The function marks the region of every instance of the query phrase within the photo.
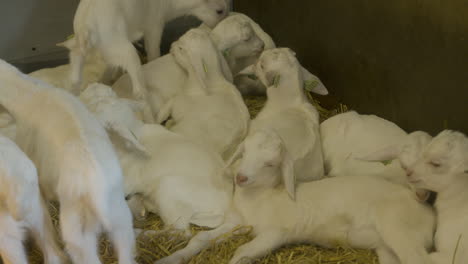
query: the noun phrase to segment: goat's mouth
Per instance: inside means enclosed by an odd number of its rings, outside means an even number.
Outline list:
[[[252,182],[250,181],[240,182],[236,180],[236,185],[240,187],[245,187],[251,184]]]
[[[422,182],[422,180],[418,179],[408,179],[408,182],[412,184],[418,184]]]

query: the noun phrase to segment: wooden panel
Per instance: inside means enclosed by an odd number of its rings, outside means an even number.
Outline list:
[[[394,121],[408,131],[423,130],[435,133],[446,127],[468,132],[468,2],[464,0],[412,0],[373,1],[367,0],[301,0],[286,1],[282,0],[235,0],[233,9],[247,14],[257,21],[267,32],[271,34],[279,46],[287,46],[296,51],[301,62],[320,77],[335,97],[342,102],[363,113],[374,113]]]

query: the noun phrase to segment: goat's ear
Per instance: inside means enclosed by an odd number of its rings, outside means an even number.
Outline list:
[[[56,46],[61,47],[67,48],[67,49],[71,50],[76,47],[75,39],[76,38],[72,37],[63,42],[57,43]]]
[[[118,123],[107,123],[103,126],[109,131],[111,131],[122,140],[126,148],[136,151],[142,155],[143,155],[143,157],[147,158],[151,157],[151,155],[145,147],[139,141],[135,135],[131,130],[124,126]]]
[[[362,156],[358,156],[354,158],[356,159],[366,161],[383,161],[392,160],[398,158],[398,157],[400,150],[400,145],[398,144],[394,144],[377,151]]]
[[[243,142],[241,143],[240,143],[235,151],[227,161],[226,160],[225,166],[226,168],[229,167],[240,157],[244,150],[244,142]]]
[[[253,64],[245,68],[237,74],[240,75],[255,75],[256,73],[255,68],[255,64]]]
[[[304,82],[304,89],[311,92],[321,95],[328,95],[328,90],[321,81],[318,77],[312,74],[306,69],[302,66],[302,74]]]
[[[286,149],[283,157],[282,168],[281,166],[282,172],[283,182],[286,190],[288,193],[289,197],[293,200],[295,200],[295,187],[296,179],[294,171],[294,164],[292,159]]]

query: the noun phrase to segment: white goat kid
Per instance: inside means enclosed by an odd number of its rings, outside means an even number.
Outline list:
[[[324,171],[321,142],[319,128],[319,118],[318,113],[308,100],[303,90],[303,80],[302,68],[296,58],[294,53],[289,49],[271,49],[264,51],[257,63],[251,69],[251,74],[256,74],[262,82],[267,87],[267,101],[264,107],[257,116],[251,123],[249,134],[253,133],[260,129],[267,129],[272,130],[279,134],[282,139],[285,143],[297,178],[300,181],[316,180],[324,177]],[[239,151],[243,150],[240,146]]]
[[[149,102],[152,108],[153,113],[157,116],[160,107],[165,104],[179,93],[183,92],[183,86],[187,79],[187,72],[176,62],[172,54],[168,54],[142,66],[149,93]],[[235,15],[227,17],[223,20],[210,32],[210,36],[218,50],[224,54],[228,54],[232,58],[244,57],[259,53],[262,51],[264,43],[259,39],[252,27],[249,20],[243,15]],[[131,81],[129,75],[124,75],[113,85],[114,91],[115,89],[120,97],[133,98],[131,91]],[[226,62],[222,60],[221,65],[224,76],[228,81],[232,82],[232,74]],[[199,28],[204,28],[203,25]]]
[[[147,149],[149,153],[149,158],[143,158],[137,153],[119,149],[119,156],[124,172],[125,191],[127,195],[138,194],[142,198],[143,210],[159,214],[165,225],[185,232],[188,237],[191,233],[189,224],[213,228],[217,227],[222,224],[232,199],[232,176],[229,171],[223,171],[224,163],[219,155],[209,151],[188,139],[169,131],[161,125],[153,124],[146,124],[137,129],[135,134],[137,138]],[[132,211],[136,214],[141,213],[141,208],[137,206]]]
[[[0,60],[0,102],[14,117],[17,122],[17,141],[22,150],[29,155],[38,168],[40,185],[44,196],[49,200],[58,200],[60,204],[60,219],[62,235],[68,251],[74,263],[100,263],[97,251],[97,234],[102,230],[107,232],[117,251],[119,262],[123,264],[133,263],[134,238],[131,214],[124,197],[122,182],[122,173],[117,157],[105,131],[99,123],[78,99],[62,89],[58,89],[24,74],[5,62]]]
[[[294,173],[284,173],[292,168],[285,158],[287,152],[284,143],[278,135],[271,131],[259,131],[246,137],[244,150],[237,177],[237,184],[234,196],[233,210],[239,216],[230,218],[219,228],[197,234],[189,243],[187,247],[156,263],[160,264],[179,263],[189,258],[211,244],[211,240],[227,232],[236,225],[248,225],[253,227],[254,240],[238,248],[229,264],[237,264],[260,257],[281,246],[290,243],[307,242],[330,248],[342,244],[357,248],[376,249],[381,264],[426,264],[430,263],[427,251],[432,245],[432,236],[435,223],[433,211],[427,206],[416,201],[412,192],[396,184],[370,176],[354,177],[338,177],[303,183],[295,187]],[[266,163],[271,166],[260,168],[255,164],[259,162]],[[247,177],[248,181],[241,181],[238,177]]]
[[[39,188],[37,172],[36,168],[30,159],[18,148],[14,142],[0,134],[0,186],[2,186],[0,193],[0,254],[5,263],[11,263],[26,264],[27,262],[22,243],[25,229],[31,231],[36,242],[41,248],[45,257],[45,263],[52,264],[57,264],[62,263],[63,257],[57,244],[51,219],[46,205],[42,199]]]
[[[82,94],[84,101],[93,112],[105,123],[111,123],[115,126],[122,127],[131,131],[131,137],[126,133],[118,133],[118,137],[111,137],[117,148],[124,175],[125,191],[127,195],[136,194],[128,201],[135,217],[141,217],[146,210],[159,214],[166,225],[185,231],[188,236],[190,232],[190,224],[215,228],[223,222],[225,212],[229,207],[232,197],[232,176],[229,171],[223,171],[224,163],[220,156],[197,145],[185,138],[170,131],[159,125],[144,124],[135,117],[130,100],[123,100],[116,97],[111,88],[100,84],[89,86],[85,92],[89,95],[94,94],[109,94],[106,100],[90,100],[91,98]],[[147,154],[144,158],[137,152],[122,147],[120,143],[135,145],[135,141],[144,148]],[[103,115],[113,109],[118,115]]]
[[[137,2],[129,0],[102,0],[98,1],[90,0],[82,0],[79,5],[74,20],[75,37],[70,45],[71,75],[72,82],[77,90],[81,79],[81,71],[84,58],[89,49],[97,49],[109,65],[122,67],[131,77],[134,97],[141,100],[146,99],[145,81],[141,68],[141,64],[136,50],[131,43],[145,36],[145,47],[150,61],[160,56],[159,48],[162,34],[165,23],[175,18],[185,15],[194,15],[211,27],[213,27],[227,15],[228,4],[226,0],[142,0]]]
[[[465,263],[468,258],[468,230],[466,226],[468,219],[468,195],[466,191],[468,184],[468,140],[466,136],[459,132],[445,130],[440,133],[429,142],[417,161],[406,168],[408,173],[408,180],[417,188],[427,189],[438,193],[435,205],[437,216],[437,230],[435,236],[435,245],[436,251],[430,255],[435,264],[444,264],[449,263],[460,264]]]
[[[372,151],[373,147],[369,146],[369,148],[364,147],[355,153],[350,154],[351,157],[346,161],[342,161],[345,165],[340,168],[338,173],[331,174],[331,176],[338,176],[367,175],[372,175],[375,177],[380,177],[414,190],[419,201],[427,201],[430,196],[430,192],[425,189],[416,188],[409,182],[407,176],[411,172],[407,169],[413,166],[422,155],[425,148],[428,145],[432,138],[429,134],[423,131],[416,131],[408,134],[403,138],[396,137],[394,143],[390,143],[392,138],[390,133],[381,131],[382,135],[387,135],[389,144],[385,145],[381,144],[385,139],[379,142],[375,141],[375,146],[380,148]],[[370,134],[368,136],[369,140],[378,139],[379,136]],[[354,140],[359,145],[359,138],[349,137],[349,140]],[[385,166],[380,162],[391,162],[391,164]],[[337,147],[335,154],[339,158],[339,151]],[[370,127],[367,133],[373,130]],[[338,145],[341,140],[337,140]],[[336,162],[340,162],[337,158]],[[377,163],[371,161],[379,161]]]
[[[170,130],[185,136],[218,153],[226,160],[232,153],[245,136],[247,132],[250,119],[248,110],[238,90],[224,78],[220,65],[224,59],[213,43],[207,32],[200,29],[192,29],[172,45],[171,52],[178,64],[189,73],[184,88],[184,92],[169,102],[166,108],[162,110],[160,117],[162,120],[171,115],[174,123]]]

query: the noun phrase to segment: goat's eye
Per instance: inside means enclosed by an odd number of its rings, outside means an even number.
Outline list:
[[[430,163],[429,161],[429,165],[430,165],[435,168],[438,168],[442,165],[439,163],[431,161]]]
[[[276,165],[273,163],[266,163],[265,166],[268,167],[273,167]]]

